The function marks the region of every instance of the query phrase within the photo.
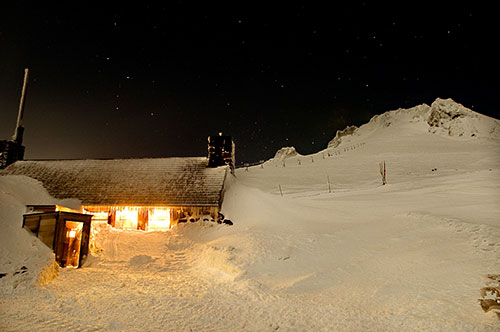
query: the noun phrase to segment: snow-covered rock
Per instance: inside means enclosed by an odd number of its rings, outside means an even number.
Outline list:
[[[358,128],[359,127],[353,126],[349,126],[342,130],[337,130],[335,138],[328,143],[328,148],[334,148],[338,146],[342,141],[342,137],[355,134],[355,133]]]
[[[296,147],[283,147],[277,151],[273,159],[272,157],[273,162],[274,161],[283,161],[291,157],[295,157],[295,156],[299,155],[295,148]]]
[[[478,136],[496,139],[500,139],[500,121],[488,117],[473,111],[456,102],[451,99],[438,99],[431,104],[430,113],[427,122],[430,127],[429,132],[437,134],[452,136],[474,137]]]

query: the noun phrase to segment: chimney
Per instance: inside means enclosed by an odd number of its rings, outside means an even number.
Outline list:
[[[24,112],[24,108],[28,78],[29,73],[29,69],[27,67],[25,71],[23,84],[20,103],[18,111],[17,123],[12,140],[8,141],[4,140],[0,141],[0,169],[4,168],[18,160],[23,160],[25,148],[22,144],[23,138],[24,128],[22,125],[22,121]]]
[[[212,135],[208,137],[208,163],[207,167],[215,167],[229,165],[231,169],[231,172],[234,172],[235,160],[235,145],[233,141],[231,136],[223,135],[220,132],[219,135]]]

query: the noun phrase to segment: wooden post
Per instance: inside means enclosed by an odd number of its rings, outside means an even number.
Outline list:
[[[283,194],[282,189],[280,184],[279,187],[281,197],[283,197]]]
[[[386,177],[386,164],[384,160],[384,168],[383,172],[384,172],[383,178],[384,186],[387,182]]]
[[[27,67],[25,70],[23,85],[20,102],[18,112],[17,122],[15,131],[12,140],[20,144],[22,144],[22,122],[24,110],[24,106],[26,94],[27,85],[29,73],[29,69]]]
[[[385,185],[387,183],[386,180],[386,169],[385,160],[384,162],[380,162],[379,164],[381,177],[382,177],[382,185]]]
[[[327,175],[328,186],[329,192],[330,194],[331,192],[331,187],[329,175]]]

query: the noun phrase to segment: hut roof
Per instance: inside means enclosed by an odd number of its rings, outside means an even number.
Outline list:
[[[162,205],[175,206],[216,206],[220,203],[223,186],[228,166],[213,168],[206,168],[208,158],[200,157],[190,157],[188,158],[167,158],[88,160],[46,160],[18,161],[1,171],[0,175],[23,175],[39,180],[52,196],[59,199],[70,198],[77,198],[81,200],[83,205],[113,205],[146,206]]]

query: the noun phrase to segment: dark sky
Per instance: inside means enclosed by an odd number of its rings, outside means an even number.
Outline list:
[[[451,98],[481,113],[499,118],[499,111],[495,102],[498,97],[498,55],[499,29],[494,9],[469,1],[448,6],[405,1],[385,8],[378,2],[313,2],[246,1],[218,2],[164,1],[160,4],[137,1],[131,4],[104,2],[37,2],[11,1],[0,8],[0,139],[10,139],[15,126],[24,67],[31,68],[24,122],[26,158],[90,158],[196,156],[206,155],[206,137],[221,131],[235,138],[238,164],[270,158],[281,146],[294,146],[303,154],[315,152],[325,147],[338,129],[367,122],[371,116],[394,109],[432,102],[436,97]]]

